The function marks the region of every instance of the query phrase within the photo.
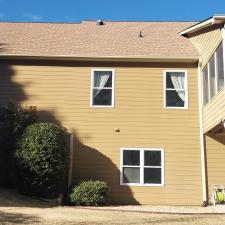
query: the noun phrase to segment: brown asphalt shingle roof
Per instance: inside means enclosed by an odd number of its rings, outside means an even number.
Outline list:
[[[38,56],[64,56],[87,57],[102,57],[106,56],[119,57],[135,57],[158,58],[195,58],[199,56],[197,51],[187,38],[181,36],[177,33],[194,24],[194,22],[114,22],[106,21],[104,26],[100,26],[96,25],[96,21],[83,21],[85,22],[74,24],[40,23],[20,23],[0,22],[0,46],[1,50],[0,54],[16,54]],[[139,37],[140,30],[145,37]]]

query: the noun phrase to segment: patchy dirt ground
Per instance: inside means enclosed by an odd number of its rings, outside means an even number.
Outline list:
[[[214,215],[179,215],[161,214],[138,212],[117,211],[113,211],[101,209],[88,209],[72,207],[52,207],[49,205],[33,199],[22,196],[12,192],[0,190],[0,224],[31,224],[54,225],[52,224],[62,225],[60,224],[67,225],[73,224],[82,225],[132,225],[136,224],[143,225],[147,224],[177,225],[179,224],[186,225],[225,225],[225,215],[220,214]]]

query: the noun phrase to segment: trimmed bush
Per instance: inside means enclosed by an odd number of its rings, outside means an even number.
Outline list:
[[[0,186],[6,187],[10,187],[13,185],[14,173],[14,157],[16,145],[17,140],[20,138],[24,130],[28,125],[33,124],[36,120],[36,114],[34,108],[23,108],[19,106],[16,106],[10,103],[6,104],[0,106],[0,175],[1,173],[0,180]]]
[[[21,192],[25,194],[37,196],[42,197],[55,197],[59,194],[64,193],[65,189],[67,185],[67,178],[69,163],[69,150],[66,143],[66,135],[65,131],[56,125],[49,123],[37,123],[27,127],[24,132],[21,139],[18,144],[18,147],[16,153],[17,159],[18,181],[18,187]]]
[[[110,190],[106,182],[100,181],[96,180],[98,181],[89,180],[91,181],[82,181],[81,183],[74,187],[70,196],[70,200],[71,204],[75,205],[90,206],[95,206],[106,205],[109,203],[110,197]]]

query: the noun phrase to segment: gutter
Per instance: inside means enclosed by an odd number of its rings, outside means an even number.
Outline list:
[[[170,57],[160,57],[144,56],[146,57],[140,56],[90,56],[86,55],[88,56],[58,55],[44,55],[46,56],[39,55],[35,55],[15,54],[0,54],[0,59],[18,59],[41,60],[45,60],[72,61],[89,61],[114,62],[118,61],[123,62],[184,62],[197,63],[199,59],[199,57]]]

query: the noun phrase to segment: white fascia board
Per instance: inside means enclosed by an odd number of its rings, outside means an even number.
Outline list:
[[[202,29],[211,25],[215,24],[224,23],[225,21],[225,15],[220,15],[222,16],[217,15],[215,16],[214,16],[205,21],[199,23],[188,28],[184,30],[179,33],[181,36],[184,35],[189,34],[187,33],[192,33],[200,29]]]

